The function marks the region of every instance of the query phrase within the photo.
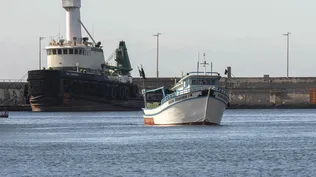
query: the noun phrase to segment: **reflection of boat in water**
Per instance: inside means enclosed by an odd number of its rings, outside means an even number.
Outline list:
[[[45,49],[47,53],[47,69],[32,70],[28,72],[28,83],[25,90],[26,101],[29,101],[33,111],[116,111],[141,110],[142,101],[139,97],[138,86],[133,83],[133,79],[130,72],[132,69],[125,41],[120,41],[118,46],[110,57],[105,59],[101,42],[96,42],[80,20],[80,16],[81,0],[62,0],[63,7],[66,11],[66,39],[52,40]],[[81,28],[82,26],[90,38],[82,36]]]
[[[143,90],[142,92],[144,96],[145,107],[143,109],[144,125],[176,125],[187,124],[220,125],[225,108],[226,109],[229,99],[227,92],[218,86],[221,76],[216,72],[204,72],[204,75],[197,72],[191,72],[176,83],[176,85],[170,90],[174,92],[166,95],[166,90],[162,87],[151,90]],[[159,92],[162,91],[163,99],[159,102],[149,102],[146,97],[152,93]]]
[[[0,113],[0,118],[8,118],[9,117],[9,113],[6,111],[2,112],[4,113]]]

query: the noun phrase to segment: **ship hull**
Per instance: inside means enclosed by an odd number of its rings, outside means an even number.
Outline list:
[[[139,111],[141,106],[137,106],[143,104],[143,102],[137,100],[125,102],[121,102],[120,104],[116,103],[110,104],[112,103],[100,103],[91,101],[83,100],[77,100],[75,101],[74,101],[70,104],[53,105],[35,104],[30,103],[33,112],[86,112],[107,111]]]
[[[106,76],[86,74],[84,73],[74,73],[57,70],[36,70],[32,71],[29,71],[28,76],[27,99],[31,107],[33,112],[68,112],[97,111],[139,111],[143,105],[143,103],[138,93],[138,88],[135,84],[129,83],[125,83],[109,80]]]

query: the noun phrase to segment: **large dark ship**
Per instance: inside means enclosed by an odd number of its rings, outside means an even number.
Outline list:
[[[141,110],[144,101],[140,98],[139,89],[136,84],[133,84],[133,79],[130,73],[132,69],[129,58],[126,46],[125,41],[120,41],[118,46],[113,53],[111,57],[105,59],[101,43],[95,41],[83,24],[80,19],[80,14],[81,0],[62,0],[63,7],[66,11],[66,39],[52,40],[45,49],[47,53],[47,68],[29,71],[25,93],[27,100],[31,106],[33,111],[120,111]],[[82,37],[81,31],[82,26],[92,41],[91,43],[88,37]]]

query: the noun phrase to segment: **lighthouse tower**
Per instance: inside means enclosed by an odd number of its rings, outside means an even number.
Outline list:
[[[82,38],[81,29],[80,12],[81,4],[81,0],[62,0],[62,5],[63,7],[66,11],[66,40],[69,41],[73,41],[81,42]]]

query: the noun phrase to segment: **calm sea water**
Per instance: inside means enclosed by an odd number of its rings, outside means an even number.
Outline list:
[[[316,110],[226,110],[221,126],[174,126],[156,127],[144,126],[140,112],[129,112],[119,113],[115,112],[101,113],[44,113],[12,112],[9,119],[0,119],[0,177],[14,176],[130,176],[240,176],[287,176],[316,176]]]

